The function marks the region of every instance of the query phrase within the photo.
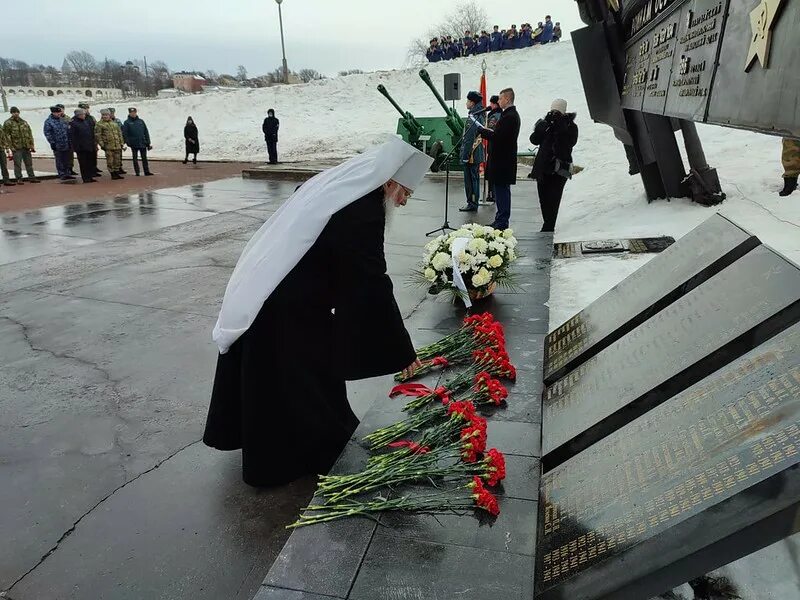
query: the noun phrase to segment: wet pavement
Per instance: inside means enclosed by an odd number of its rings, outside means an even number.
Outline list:
[[[129,173],[121,180],[111,180],[107,172],[97,178],[96,183],[90,184],[82,184],[79,179],[69,185],[57,180],[46,181],[37,185],[25,184],[24,186],[0,187],[0,214],[21,212],[51,206],[58,206],[70,204],[84,204],[90,201],[103,202],[116,196],[127,196],[168,187],[205,183],[240,175],[243,169],[254,167],[254,163],[228,162],[208,162],[202,161],[195,165],[190,163],[184,166],[180,161],[150,161],[154,177],[135,176],[130,161],[124,159],[123,164]],[[39,158],[34,160],[35,171],[41,178],[44,172],[54,170],[53,159]],[[101,160],[101,169],[106,169]]]
[[[252,598],[288,536],[284,529],[310,497],[314,483],[311,479],[273,490],[254,490],[240,481],[240,454],[213,451],[200,444],[216,357],[210,334],[227,280],[246,241],[295,188],[295,183],[234,178],[95,201],[0,215],[0,487],[0,591],[13,600],[70,599],[187,599]],[[401,309],[408,318],[431,300],[422,290],[404,285],[410,269],[417,262],[427,231],[441,224],[443,182],[426,182],[403,210],[395,213],[387,235],[387,259]],[[380,379],[349,385],[354,410],[361,416],[388,384]],[[537,218],[531,185],[519,185],[515,191],[515,214],[532,224]],[[464,192],[451,185],[451,208],[456,209]],[[478,221],[490,222],[494,208],[482,208]],[[454,212],[451,224],[464,223],[465,215]]]

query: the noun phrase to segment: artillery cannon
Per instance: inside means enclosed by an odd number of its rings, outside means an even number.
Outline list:
[[[427,71],[423,69],[419,71],[419,76],[432,92],[437,100],[444,110],[446,115],[445,122],[448,127],[452,132],[456,141],[464,134],[464,119],[458,113],[456,109],[448,106],[433,83]]]
[[[400,113],[401,117],[398,122],[398,132],[403,138],[407,142],[421,150],[424,150],[420,137],[425,133],[425,129],[410,112],[404,111],[388,92],[383,84],[379,84],[377,88],[380,93],[389,101],[396,110]]]

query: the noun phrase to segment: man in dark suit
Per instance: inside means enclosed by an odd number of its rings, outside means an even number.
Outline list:
[[[489,158],[487,166],[487,179],[492,182],[497,211],[492,226],[499,229],[506,229],[509,225],[511,210],[511,185],[516,185],[517,163],[517,141],[521,124],[519,115],[514,105],[515,95],[512,88],[506,88],[500,92],[498,104],[502,111],[502,115],[494,130],[481,127],[480,132],[483,137],[489,140]]]

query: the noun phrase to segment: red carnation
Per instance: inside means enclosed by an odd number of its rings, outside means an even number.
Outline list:
[[[495,496],[485,488],[480,478],[476,477],[473,477],[473,481],[467,486],[473,491],[472,496],[477,506],[495,516],[499,514],[499,506]]]
[[[447,407],[447,412],[450,417],[455,414],[467,421],[469,421],[476,415],[475,411],[475,407],[473,403],[469,401],[456,401],[448,403]]]
[[[449,363],[447,359],[443,356],[438,356],[433,358],[431,362],[432,366],[440,366],[445,367],[449,366]]]
[[[487,468],[487,482],[489,486],[495,486],[506,477],[506,468],[504,454],[493,448],[488,451],[485,461]]]

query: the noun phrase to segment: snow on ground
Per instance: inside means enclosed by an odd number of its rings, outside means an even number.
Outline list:
[[[360,152],[396,129],[398,114],[376,88],[382,83],[402,107],[417,116],[443,116],[444,112],[418,74],[418,68],[337,77],[305,84],[225,91],[163,99],[140,99],[111,102],[122,120],[126,118],[128,106],[137,106],[151,133],[154,157],[183,158],[183,125],[190,114],[198,125],[201,145],[201,157],[207,160],[267,160],[261,125],[268,108],[274,108],[281,123],[279,150],[281,160],[287,161],[349,157]],[[579,102],[582,114],[587,112],[570,41],[556,44],[425,65],[441,92],[443,75],[450,72],[461,72],[464,92],[479,87],[482,58],[486,59],[489,90],[494,93],[507,86],[515,87],[523,125],[520,140],[523,150],[529,147],[528,137],[535,121],[547,111],[553,96],[560,95]],[[83,98],[48,97],[16,98],[9,96],[9,103],[18,105],[33,128],[38,147],[43,152],[48,149],[41,132],[50,104],[63,102],[70,113]],[[94,115],[99,119],[99,110],[110,102],[89,100]],[[465,115],[464,100],[456,104]],[[608,139],[610,133],[599,129],[601,136]]]

